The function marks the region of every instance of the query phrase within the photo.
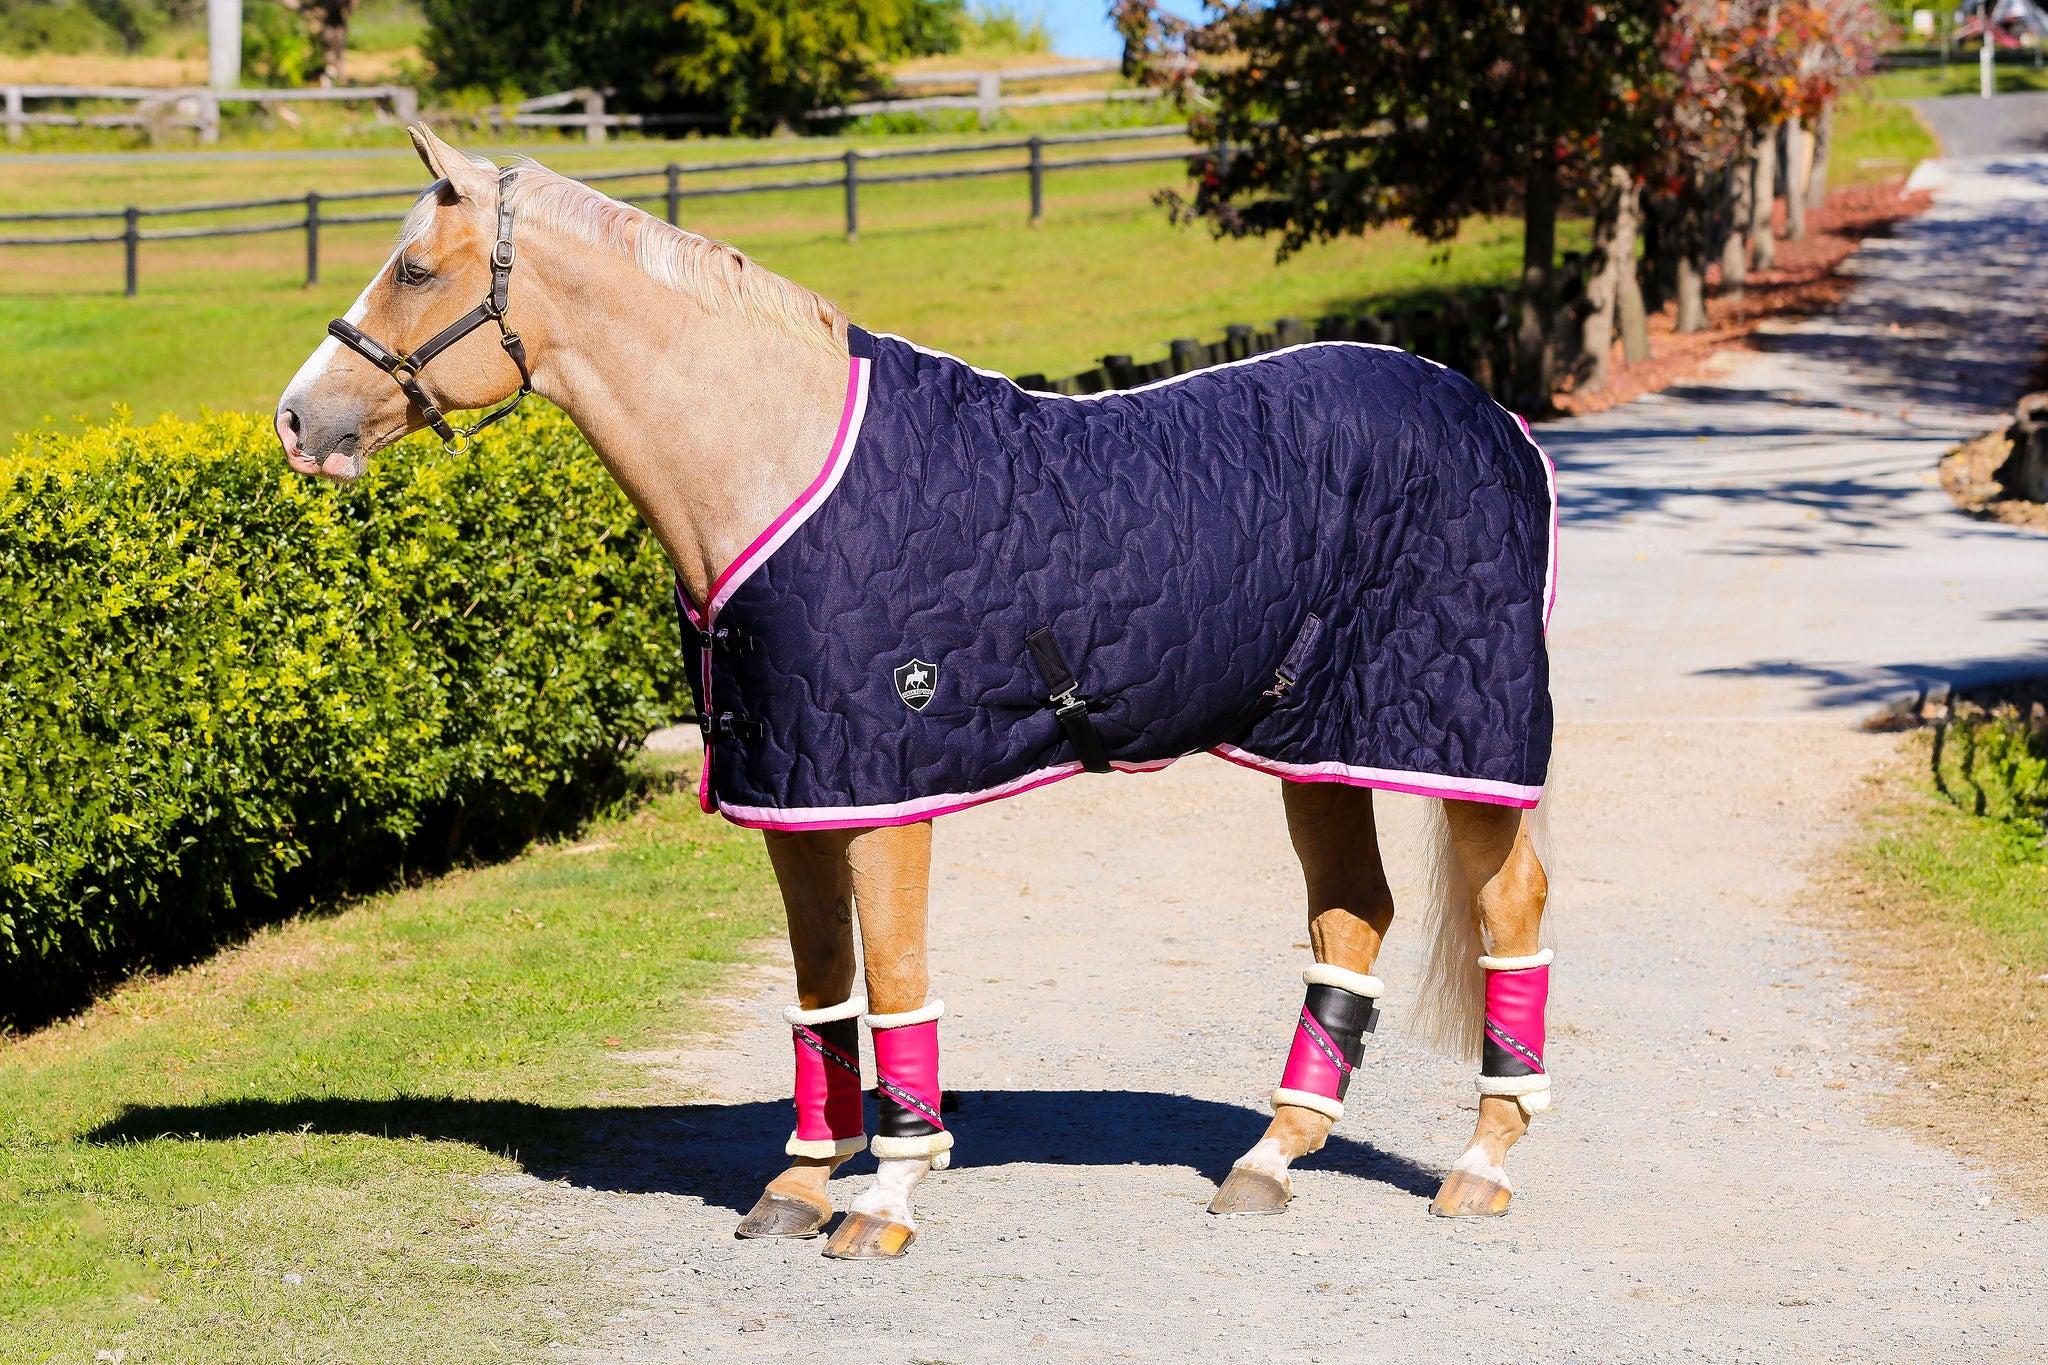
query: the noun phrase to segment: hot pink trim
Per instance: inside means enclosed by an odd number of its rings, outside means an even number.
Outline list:
[[[1225,743],[1209,751],[1225,760],[1292,781],[1341,783],[1428,797],[1448,798],[1529,809],[1538,804],[1544,788],[1467,778],[1453,778],[1430,774],[1356,767],[1334,762],[1301,765],[1272,760]]]
[[[803,525],[835,488],[845,472],[846,460],[865,416],[871,362],[859,357],[849,357],[848,389],[837,434],[823,467],[813,483],[720,574],[710,589],[707,619],[714,619],[718,610],[757,568]]]
[[[705,608],[701,614],[682,592],[677,595],[689,619],[699,630],[708,630],[718,611],[747,578],[802,526],[840,483],[864,418],[868,397],[871,363],[860,357],[849,356],[848,387],[837,432],[820,472],[810,485],[713,581]],[[719,808],[710,784],[714,748],[708,734],[704,743],[698,786],[699,808],[710,814]],[[714,714],[711,693],[712,665],[711,650],[703,650],[700,672],[705,693],[699,700],[705,715]]]

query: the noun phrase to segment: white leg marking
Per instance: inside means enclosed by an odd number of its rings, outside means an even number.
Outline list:
[[[1454,1164],[1452,1169],[1489,1181],[1512,1194],[1513,1185],[1503,1167],[1498,1164],[1482,1144],[1475,1142]]]
[[[1270,1137],[1264,1137],[1243,1156],[1232,1164],[1236,1167],[1245,1168],[1267,1176],[1277,1181],[1291,1193],[1291,1182],[1288,1169],[1291,1159],[1278,1141]]]
[[[910,1207],[910,1198],[916,1186],[932,1167],[929,1157],[881,1160],[873,1185],[851,1202],[851,1211],[882,1216],[915,1229]]]

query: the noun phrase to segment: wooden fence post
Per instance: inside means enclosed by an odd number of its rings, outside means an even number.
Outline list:
[[[1238,323],[1225,326],[1225,348],[1230,360],[1240,360],[1249,358],[1253,351],[1254,330],[1250,325]]]
[[[1043,139],[1038,135],[1033,135],[1029,140],[1029,166],[1031,213],[1029,223],[1035,227],[1043,222]]]
[[[124,212],[125,297],[136,297],[138,286],[139,219],[141,210],[130,205]]]
[[[312,287],[319,283],[320,194],[310,191],[306,196],[305,236],[306,258],[305,287]]]
[[[22,88],[16,84],[5,87],[4,95],[6,135],[8,142],[17,142],[22,139],[25,122],[24,100]]]
[[[666,220],[672,226],[678,225],[679,209],[679,181],[680,169],[678,165],[672,162],[665,167],[666,181],[665,203],[666,207]]]
[[[844,154],[845,231],[845,239],[850,243],[858,240],[859,217],[858,212],[858,152],[849,147]]]
[[[1002,77],[999,71],[983,71],[976,75],[978,123],[984,130],[991,127],[1000,113],[1000,106]]]
[[[586,142],[593,144],[602,144],[606,139],[605,110],[605,96],[602,90],[586,89],[583,93],[583,103],[586,116]]]
[[[418,121],[418,96],[416,90],[411,87],[401,86],[390,87],[390,94],[394,118],[403,126],[410,125]]]
[[[1203,346],[1198,340],[1190,338],[1178,338],[1169,341],[1170,372],[1174,374],[1186,373],[1201,367],[1203,362]]]

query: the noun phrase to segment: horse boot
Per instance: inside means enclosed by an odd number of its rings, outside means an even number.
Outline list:
[[[857,997],[842,1004],[808,1011],[791,1006],[783,1014],[793,1029],[796,1125],[784,1149],[797,1162],[772,1182],[735,1231],[739,1238],[816,1236],[833,1213],[825,1186],[837,1166],[866,1147],[857,1021],[866,1009],[866,999]]]
[[[823,1252],[834,1259],[891,1259],[905,1254],[917,1235],[909,1201],[917,1184],[928,1172],[947,1168],[954,1136],[944,1128],[938,1072],[937,1022],[944,1012],[943,1001],[934,1000],[919,1009],[895,1014],[869,1014],[862,1017],[871,1030],[876,1062],[879,1126],[871,1145],[879,1164],[874,1184],[855,1200]]]
[[[1431,1212],[1440,1216],[1500,1216],[1507,1212],[1514,1189],[1503,1167],[1506,1152],[1527,1130],[1530,1117],[1549,1108],[1551,1081],[1544,1065],[1545,1020],[1552,950],[1521,957],[1482,956],[1478,961],[1486,976],[1482,1071],[1477,1083],[1482,1111],[1473,1142],[1454,1165],[1432,1203]]]
[[[1330,1128],[1343,1117],[1343,1099],[1362,1054],[1363,1036],[1377,1028],[1377,1000],[1385,988],[1378,978],[1319,963],[1303,971],[1306,995],[1280,1085],[1270,1095],[1275,1119],[1264,1138],[1235,1163],[1208,1208],[1214,1214],[1278,1214],[1293,1196],[1288,1168],[1292,1160],[1321,1148]]]

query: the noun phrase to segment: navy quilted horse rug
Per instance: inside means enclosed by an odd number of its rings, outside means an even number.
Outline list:
[[[701,803],[748,827],[807,829],[897,824],[934,817],[1090,770],[1150,770],[1202,749],[1289,780],[1336,782],[1527,808],[1541,797],[1553,734],[1545,635],[1554,582],[1555,500],[1551,466],[1522,423],[1458,373],[1396,349],[1348,343],[1307,344],[1126,391],[1078,397],[1041,394],[903,340],[852,329],[849,389],[837,439],[818,480],[714,583],[705,612],[683,599],[690,675],[707,737]]]

